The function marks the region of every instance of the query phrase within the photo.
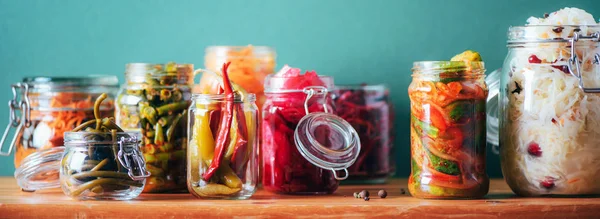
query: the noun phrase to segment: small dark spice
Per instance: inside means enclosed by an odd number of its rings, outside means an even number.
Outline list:
[[[400,190],[401,194],[406,194],[406,192],[404,188],[401,188]]]
[[[523,90],[522,89],[519,84],[515,81],[516,88],[512,91],[511,90],[511,94],[518,93],[516,94],[521,94],[519,93]]]
[[[380,190],[378,193],[379,197],[382,198],[386,198],[387,196],[387,192],[384,190]]]
[[[371,199],[368,197],[369,196],[365,197],[364,198],[365,201],[369,201]]]
[[[557,27],[553,29],[552,28],[553,32],[557,33],[557,34],[562,32],[564,28],[565,27]]]
[[[359,193],[360,197],[365,198],[369,197],[370,194],[369,193],[367,190],[363,190]]]
[[[544,13],[544,18],[548,18],[549,16],[549,14],[548,13]]]
[[[574,32],[580,32],[582,30],[580,28],[576,28],[575,27]]]

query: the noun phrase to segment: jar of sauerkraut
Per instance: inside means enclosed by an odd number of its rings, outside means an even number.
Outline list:
[[[500,79],[499,106],[499,147],[503,174],[508,184],[516,194],[524,196],[555,195],[583,195],[600,194],[600,124],[600,38],[600,27],[591,16],[581,9],[566,8],[540,18],[529,18],[529,25],[509,28],[508,35],[509,52],[501,72],[497,75]]]

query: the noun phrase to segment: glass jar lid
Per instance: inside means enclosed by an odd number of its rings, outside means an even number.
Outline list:
[[[327,89],[323,88],[310,87],[303,90],[307,95],[304,105],[306,114],[299,122],[294,132],[294,139],[298,150],[302,156],[315,166],[332,171],[336,180],[345,180],[348,176],[348,168],[356,161],[361,147],[360,140],[357,132],[349,123],[339,116],[329,113],[326,106],[323,107],[326,112],[317,112],[309,113],[308,106],[309,100],[315,95],[327,95]],[[337,171],[344,171],[344,176],[338,176]]]
[[[19,167],[15,170],[14,175],[18,185],[25,191],[34,191],[44,189],[56,188],[60,187],[59,177],[60,167],[60,162],[65,148],[64,146],[60,146],[36,152],[29,155],[24,159]]]
[[[116,76],[102,75],[90,75],[88,76],[60,77],[47,77],[43,76],[33,77],[27,77],[23,78],[22,82],[28,85],[30,92],[62,92],[81,89],[81,88],[101,86],[102,87],[109,87],[118,88],[118,79]]]

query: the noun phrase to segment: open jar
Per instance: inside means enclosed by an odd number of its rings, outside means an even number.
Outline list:
[[[60,187],[67,196],[80,200],[91,199],[126,200],[137,197],[142,191],[146,180],[150,173],[146,171],[145,162],[140,150],[141,134],[136,132],[119,133],[115,132],[65,132],[65,146],[57,147],[35,152],[23,160],[23,164],[15,171],[15,177],[20,187],[27,191],[32,191]],[[60,179],[49,180],[44,175],[59,173]]]
[[[385,85],[344,85],[342,86],[336,86],[334,98],[336,114],[351,124],[358,133],[361,141],[361,150],[356,162],[349,169],[349,177],[343,183],[362,184],[384,183],[387,178],[395,173],[395,162],[393,150],[393,120],[393,112],[389,96],[389,92]]]
[[[246,199],[254,194],[258,181],[258,112],[255,102],[256,98],[254,94],[240,95],[235,95],[232,112],[227,112],[225,95],[201,94],[195,94],[189,112],[189,137],[190,141],[188,149],[187,184],[189,192],[199,198],[222,199]],[[226,125],[222,120],[228,113],[232,115],[231,125],[228,135],[223,135],[222,130]],[[223,145],[218,145],[220,141]]]
[[[12,150],[16,150],[14,159],[16,169],[20,166],[23,159],[34,152],[64,145],[63,134],[79,125],[83,122],[94,118],[93,109],[94,101],[100,94],[107,93],[109,97],[100,107],[101,116],[109,116],[113,114],[114,106],[113,99],[118,88],[118,79],[114,76],[93,75],[82,77],[25,77],[21,83],[12,84],[13,99],[9,101],[10,114],[9,123],[2,138],[1,147],[8,146],[8,150],[1,150],[0,154],[7,156],[11,154]],[[8,136],[12,128],[16,129],[14,136]]]
[[[262,166],[262,184],[265,189],[272,192],[288,194],[329,194],[334,192],[339,185],[339,181],[348,178],[348,168],[355,162],[360,150],[360,141],[358,134],[348,122],[333,114],[333,104],[330,93],[333,87],[333,78],[326,76],[319,76],[314,71],[301,75],[299,69],[294,69],[287,66],[278,74],[267,76],[265,83],[266,102],[262,110],[262,142],[261,146]],[[338,171],[344,172],[339,175]]]
[[[505,180],[515,193],[522,196],[561,195],[600,195],[600,132],[596,131],[600,122],[600,35],[600,25],[528,25],[508,28],[508,45],[509,51],[502,70],[491,75],[500,86],[498,101],[499,111],[498,118],[489,118],[499,120],[499,127],[491,127],[499,131],[499,147],[502,170]],[[551,14],[557,16],[561,14]]]
[[[167,192],[186,192],[186,175],[187,121],[187,110],[190,104],[191,94],[191,86],[193,82],[193,65],[172,63],[163,64],[131,63],[126,65],[126,83],[122,85],[118,95],[115,115],[117,124],[125,130],[141,131],[143,143],[142,151],[147,162],[147,166],[152,175],[148,180],[144,192],[154,193]]]
[[[407,187],[412,195],[419,198],[450,199],[459,199],[480,198],[487,194],[489,187],[489,179],[485,171],[486,145],[486,104],[488,89],[484,79],[484,62],[440,61],[414,62],[413,73],[413,80],[408,89],[411,111],[411,173]]]

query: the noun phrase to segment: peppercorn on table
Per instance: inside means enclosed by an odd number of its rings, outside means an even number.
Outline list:
[[[12,177],[0,177],[0,218],[167,218],[199,218],[204,216],[219,217],[249,216],[283,218],[292,217],[304,217],[308,218],[321,217],[345,218],[358,217],[395,217],[418,218],[443,217],[512,218],[537,218],[541,217],[554,218],[576,217],[585,218],[594,218],[600,215],[600,198],[521,198],[514,195],[502,179],[491,180],[489,195],[484,199],[476,200],[429,200],[412,198],[408,193],[402,194],[402,190],[406,191],[407,179],[395,179],[384,185],[361,185],[341,186],[333,195],[309,196],[277,195],[260,190],[248,200],[206,200],[198,199],[189,194],[142,194],[137,199],[129,201],[78,201],[70,199],[59,190],[42,191],[30,193],[21,191]],[[370,200],[366,201],[352,197],[354,192],[359,192],[364,189],[370,190]],[[383,199],[376,195],[380,188],[388,192],[387,198]]]

